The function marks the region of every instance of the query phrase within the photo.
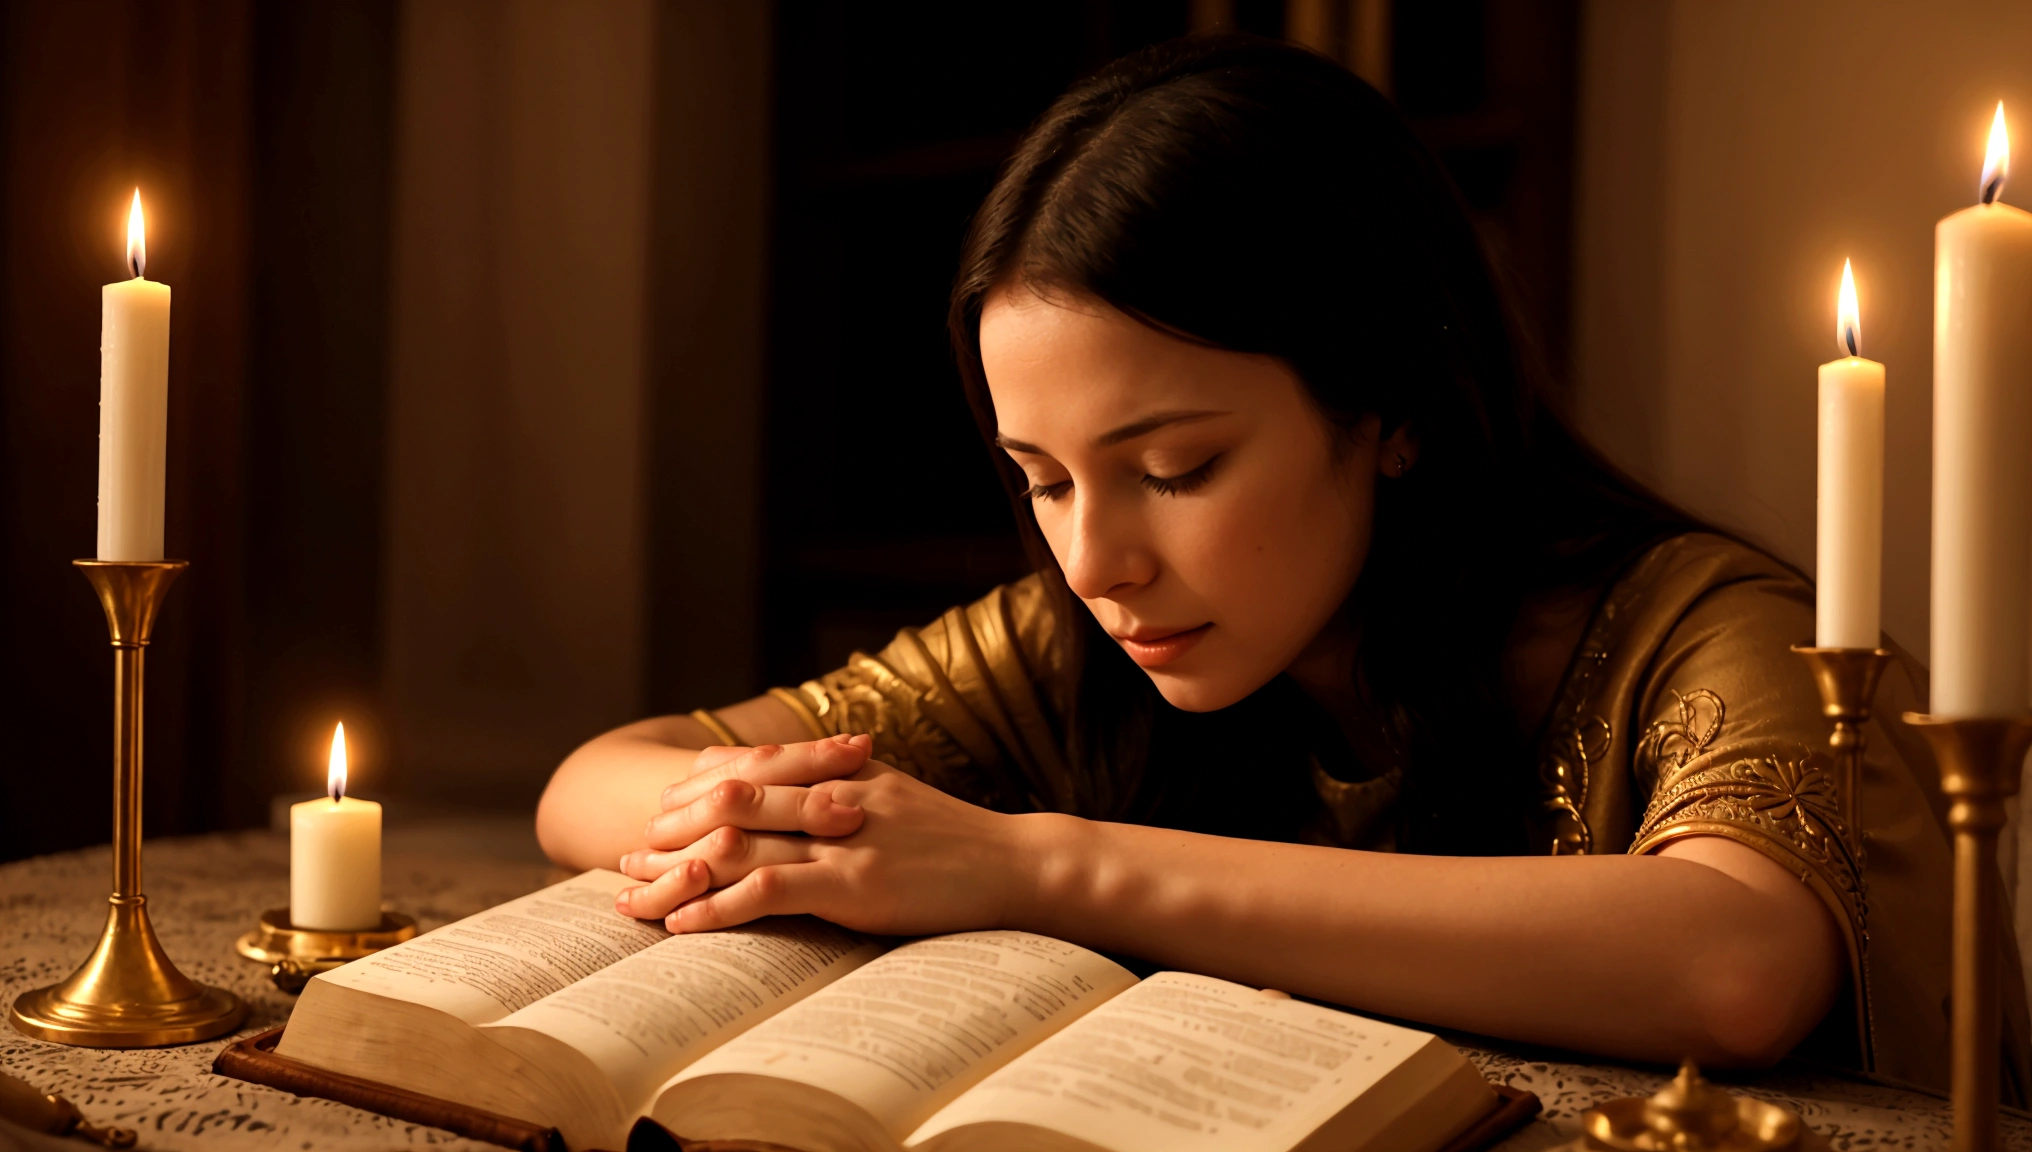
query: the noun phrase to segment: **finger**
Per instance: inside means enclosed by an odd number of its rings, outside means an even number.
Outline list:
[[[622,915],[638,919],[658,919],[683,902],[706,892],[710,886],[710,867],[704,860],[693,858],[678,861],[647,884],[624,889],[617,894],[615,900],[616,911]]]
[[[616,907],[622,914],[641,919],[658,919],[685,901],[710,889],[737,883],[757,867],[809,861],[813,842],[800,837],[747,833],[735,828],[722,828],[685,851],[664,873],[648,884],[618,893]]]
[[[713,746],[698,750],[686,776],[692,776],[740,757],[752,749],[744,746]]]
[[[830,792],[791,786],[759,786],[740,779],[723,780],[702,798],[681,807],[671,808],[651,818],[645,829],[645,839],[652,850],[679,850],[716,828],[726,826],[756,831],[802,832],[808,835],[833,837],[849,835],[860,827],[864,815],[859,809],[836,800]]]
[[[733,885],[695,897],[674,909],[665,919],[665,926],[674,933],[709,931],[733,926],[766,916],[805,913],[825,908],[837,893],[834,870],[820,863],[796,863],[759,866]]]
[[[828,796],[834,803],[857,810],[865,808],[871,798],[898,786],[898,780],[910,780],[907,774],[887,765],[871,760],[862,770],[850,777],[821,783],[811,786],[810,791]]]
[[[617,869],[644,883],[657,879],[681,860],[691,858],[695,844],[716,829],[793,832],[815,837],[840,838],[856,833],[865,821],[867,813],[855,804],[840,800],[831,781],[811,788],[773,787],[758,789],[739,781],[725,782],[703,802],[659,816],[649,830],[652,847],[623,854]],[[762,799],[753,803],[746,799],[715,806],[716,796],[744,789]],[[675,818],[684,817],[689,823],[681,826]]]
[[[864,766],[872,749],[872,738],[860,734],[784,745],[765,745],[746,750],[665,788],[660,801],[666,810],[693,802],[724,780],[737,779],[760,785],[805,785],[852,775]]]

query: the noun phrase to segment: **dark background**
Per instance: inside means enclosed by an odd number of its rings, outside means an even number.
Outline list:
[[[138,182],[150,187],[150,276],[175,286],[167,551],[194,564],[167,604],[150,658],[146,831],[158,836],[264,823],[303,700],[339,701],[370,718],[382,701],[392,133],[401,6],[393,0],[8,0],[0,5],[0,586],[0,860],[104,841],[108,835],[111,665],[100,611],[69,561],[91,550],[95,492],[98,286],[123,274],[108,211]],[[698,680],[651,658],[641,708],[685,709],[803,678],[1022,571],[1007,508],[967,414],[944,341],[944,302],[963,225],[1023,128],[1066,84],[1124,52],[1213,23],[1297,39],[1373,73],[1456,176],[1556,370],[1567,358],[1578,0],[1416,0],[1382,7],[1383,46],[1362,41],[1359,0],[1043,0],[1023,6],[780,0],[774,14],[763,402],[759,666],[712,701],[689,698]],[[709,499],[653,467],[646,483],[651,526],[682,502]],[[650,647],[667,651],[682,622],[669,608],[651,608]],[[660,370],[649,375],[654,405],[695,380]],[[677,294],[655,289],[649,322],[669,321]],[[652,538],[648,566],[652,604],[664,569]]]

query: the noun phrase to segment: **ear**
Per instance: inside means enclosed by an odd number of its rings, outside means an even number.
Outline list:
[[[1414,467],[1418,459],[1419,440],[1411,425],[1407,422],[1398,425],[1378,446],[1377,461],[1378,471],[1387,478],[1400,479]]]

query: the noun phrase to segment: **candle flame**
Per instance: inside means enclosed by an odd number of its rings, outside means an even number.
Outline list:
[[[1987,205],[1996,201],[2008,176],[2010,161],[2010,149],[2003,104],[1999,100],[1990,132],[1980,188],[1980,202]]]
[[[140,278],[144,275],[146,258],[145,245],[145,225],[141,198],[137,187],[134,193],[127,226],[127,263],[133,277]]]
[[[328,773],[328,797],[334,802],[341,800],[345,794],[347,781],[348,761],[343,722],[336,726],[330,749]]]
[[[1848,356],[1859,356],[1859,310],[1852,271],[1851,262],[1845,258],[1838,298],[1837,340]]]

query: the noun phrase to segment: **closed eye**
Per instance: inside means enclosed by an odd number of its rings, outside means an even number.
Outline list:
[[[1034,500],[1056,501],[1063,497],[1071,486],[1071,480],[1066,480],[1047,485],[1034,484],[1022,493],[1024,497]]]
[[[1211,477],[1217,464],[1222,458],[1222,454],[1217,453],[1200,465],[1187,472],[1171,477],[1160,477],[1146,474],[1141,481],[1146,488],[1161,495],[1173,496],[1187,494],[1203,486]]]

